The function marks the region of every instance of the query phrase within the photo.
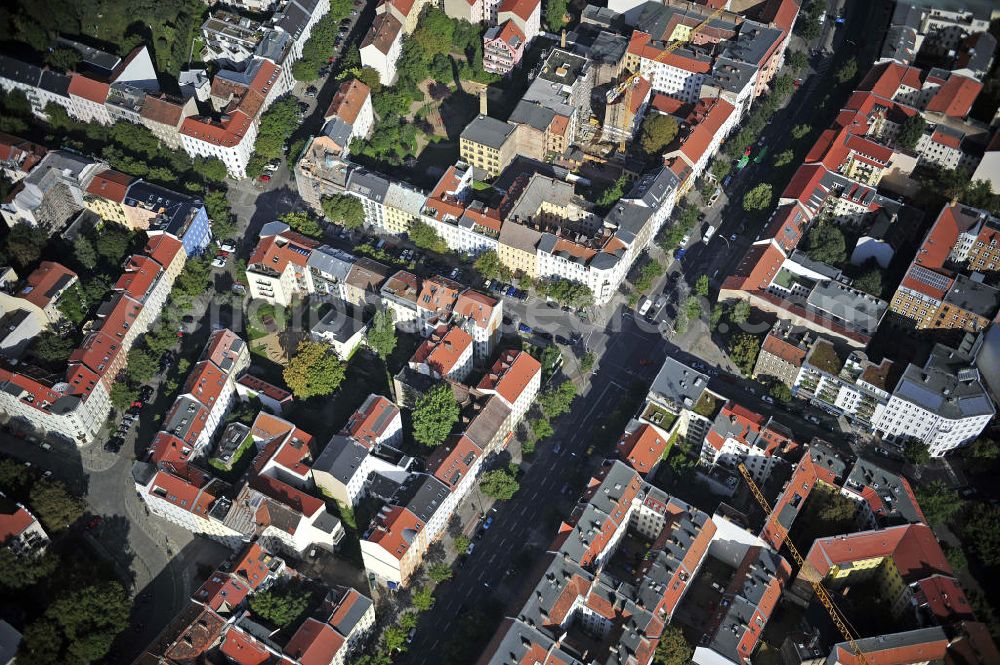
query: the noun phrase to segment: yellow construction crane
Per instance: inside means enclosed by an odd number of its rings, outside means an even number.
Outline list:
[[[822,583],[817,571],[813,570],[811,575],[806,572],[807,563],[788,536],[788,532],[779,523],[775,522],[774,526],[799,568],[799,574],[805,577],[811,586],[816,596],[824,606],[835,625],[853,650],[855,655],[862,665],[872,665],[857,643],[857,637],[833,601],[828,592]],[[745,466],[741,463],[738,468],[755,499],[765,511],[765,515],[771,515],[772,508]]]

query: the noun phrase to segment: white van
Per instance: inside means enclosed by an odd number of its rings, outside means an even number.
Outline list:
[[[653,303],[652,299],[643,298],[643,302],[639,305],[638,314],[643,317],[650,309]]]

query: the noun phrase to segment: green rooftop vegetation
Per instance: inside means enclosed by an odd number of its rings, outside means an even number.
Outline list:
[[[693,409],[695,413],[708,419],[713,419],[721,408],[721,402],[708,392],[703,392]]]
[[[810,364],[827,373],[834,376],[838,375],[843,366],[843,361],[836,352],[832,344],[824,341],[818,341],[814,346],[807,360]]]

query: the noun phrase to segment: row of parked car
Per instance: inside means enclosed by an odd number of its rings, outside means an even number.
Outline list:
[[[484,288],[499,295],[514,298],[523,301],[527,299],[527,292],[497,280],[487,280],[484,284]]]

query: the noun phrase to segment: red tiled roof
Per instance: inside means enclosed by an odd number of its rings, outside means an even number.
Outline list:
[[[110,309],[100,318],[96,322],[96,329],[120,342],[124,339],[142,310],[142,304],[124,293],[119,291],[118,296],[114,296],[102,306],[102,310],[111,302]]]
[[[221,653],[236,665],[266,665],[272,661],[273,656],[261,642],[234,625],[226,634],[220,648]]]
[[[198,362],[189,375],[184,387],[184,393],[189,394],[203,404],[209,410],[213,409],[226,383],[227,375],[218,368],[214,363],[207,361]]]
[[[763,290],[771,283],[786,258],[778,246],[771,242],[752,245],[749,249],[732,275],[726,278],[723,289],[751,291]]]
[[[460,294],[454,306],[455,313],[473,321],[481,328],[486,328],[497,304],[497,300],[474,290],[469,289]]]
[[[422,342],[415,352],[411,361],[417,364],[425,364],[443,377],[449,374],[455,367],[464,354],[471,346],[473,342],[472,336],[456,326],[446,328],[442,326],[427,339]]]
[[[168,99],[164,94],[157,97],[150,95],[146,95],[140,114],[144,119],[174,127],[178,127],[183,115],[183,104]]]
[[[111,367],[121,350],[120,341],[101,331],[95,331],[87,335],[80,344],[71,354],[69,359],[69,363],[81,363],[85,365],[92,371],[99,375],[103,375]]]
[[[690,111],[691,104],[661,93],[653,93],[650,104],[652,108],[664,114],[682,117],[686,117]]]
[[[115,284],[114,289],[123,292],[138,301],[143,302],[162,271],[161,265],[146,255],[132,255],[126,262],[123,273]]]
[[[0,508],[0,545],[4,544],[9,538],[17,537],[35,522],[34,518],[27,510],[11,501],[4,501]]]
[[[135,179],[127,174],[111,169],[107,169],[93,177],[86,191],[90,194],[120,203],[124,200],[129,186]]]
[[[437,447],[426,461],[426,469],[453,491],[462,480],[468,476],[471,468],[482,455],[482,449],[466,435],[459,435],[448,439],[444,444]]]
[[[16,164],[22,172],[29,172],[41,161],[48,151],[46,147],[0,131],[0,161]]]
[[[165,268],[171,264],[179,252],[183,251],[183,245],[178,239],[166,234],[159,234],[148,239],[144,252]]]
[[[172,434],[160,430],[155,436],[148,452],[151,461],[158,465],[162,463],[186,463],[192,451],[191,447],[182,440]]]
[[[266,579],[270,571],[266,564],[272,559],[272,555],[255,542],[249,545],[243,554],[233,567],[233,573],[248,583],[251,588],[256,590]]]
[[[72,96],[77,96],[102,105],[107,101],[110,88],[109,84],[92,79],[77,73],[73,73],[70,82],[68,89],[68,93]]]
[[[692,165],[697,163],[708,149],[710,145],[722,126],[735,110],[734,106],[726,100],[719,98],[712,100],[701,100],[689,117],[689,121],[694,121],[693,127],[681,146],[681,150],[690,161]]]
[[[398,19],[386,12],[378,15],[374,19],[371,27],[363,39],[360,46],[361,49],[369,46],[373,46],[384,55],[388,55],[392,46],[399,37],[402,30],[402,26]]]
[[[905,583],[937,573],[951,576],[952,570],[931,529],[923,524],[910,524],[878,530],[818,539],[813,544],[807,557],[824,578],[833,566],[844,566],[855,562],[883,557],[890,557]]]
[[[382,438],[387,428],[400,414],[398,407],[385,397],[380,395],[372,395],[361,407],[351,415],[342,431],[345,435],[350,436],[369,449]]]
[[[513,13],[523,20],[528,21],[533,13],[539,10],[540,0],[503,0],[499,6],[498,13],[509,12]]]
[[[983,84],[973,79],[955,74],[952,74],[927,104],[926,111],[940,113],[950,117],[963,118],[968,115],[973,104],[982,90]]]
[[[769,333],[762,344],[761,351],[766,352],[778,357],[782,360],[797,367],[801,366],[806,356],[806,350],[800,348],[775,335]]]
[[[323,117],[328,121],[336,117],[349,125],[354,124],[361,109],[370,96],[370,88],[358,79],[353,79],[342,83]]]
[[[263,475],[258,475],[250,483],[251,487],[307,517],[311,517],[324,508],[324,503],[321,499],[307,494],[279,480]]]
[[[643,424],[634,431],[624,435],[617,445],[617,453],[620,458],[641,474],[649,473],[660,459],[666,449],[667,441],[656,428],[648,424]]]
[[[61,264],[50,261],[42,261],[37,268],[26,277],[26,284],[30,289],[22,289],[18,295],[22,298],[41,308],[45,308],[57,294],[57,285],[66,278],[77,278],[77,274]]]
[[[888,62],[874,66],[857,87],[857,91],[870,91],[887,99],[892,99],[902,85],[919,91],[923,85],[922,81],[923,73],[919,68],[915,67],[902,65],[894,62]]]
[[[526,39],[524,34],[518,26],[511,20],[507,20],[502,23],[501,28],[494,39],[490,40],[489,43],[501,42],[511,50],[521,47],[525,44]]]
[[[973,610],[957,580],[952,576],[934,575],[916,582],[917,588],[915,600],[918,606],[926,606],[940,623],[949,623],[958,619],[974,619]]]
[[[233,147],[239,144],[252,124],[253,119],[241,110],[231,112],[227,120],[216,122],[206,118],[193,116],[184,119],[179,130],[181,134],[185,135],[197,140],[223,147]]]
[[[344,645],[345,639],[336,632],[331,626],[310,617],[299,628],[286,645],[284,649],[285,654],[297,660],[302,665],[329,665],[333,660],[335,655]]]
[[[507,349],[503,351],[488,373],[481,380],[477,388],[484,391],[492,390],[498,394],[510,405],[514,404],[534,378],[540,375],[541,369],[541,364],[527,352]]]
[[[366,540],[381,547],[393,557],[400,560],[406,553],[419,530],[425,526],[418,517],[408,510],[399,506],[391,506],[377,522],[375,528],[367,535]]]
[[[280,242],[276,236],[270,236],[261,239],[248,263],[250,267],[257,265],[282,273],[289,263],[304,268],[307,263],[310,248],[306,248],[292,242]]]
[[[273,385],[253,375],[243,374],[236,382],[253,391],[264,395],[279,402],[284,402],[292,399],[292,394],[288,391]]]
[[[961,145],[961,137],[958,136],[950,132],[943,131],[939,128],[934,131],[931,137],[931,140],[936,143],[955,149],[960,149]]]
[[[183,479],[166,471],[161,470],[152,478],[150,491],[155,495],[180,508],[201,516],[206,515],[216,497],[206,490],[204,486],[197,485],[189,478]],[[162,492],[156,492],[158,487]]]

